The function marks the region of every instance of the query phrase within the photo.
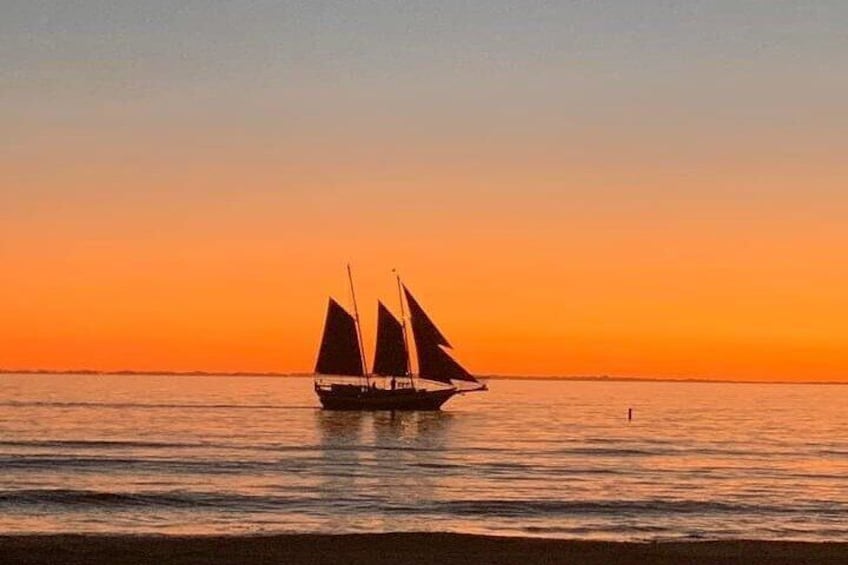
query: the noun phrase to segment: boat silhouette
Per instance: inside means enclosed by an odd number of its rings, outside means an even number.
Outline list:
[[[487,386],[479,381],[444,350],[452,347],[398,276],[397,280],[402,320],[397,319],[383,303],[378,301],[377,335],[373,371],[369,374],[361,337],[361,329],[351,273],[348,265],[348,272],[354,308],[353,315],[330,297],[315,371],[314,388],[323,408],[334,410],[437,410],[454,395],[487,390]],[[409,317],[418,363],[418,374],[413,376],[404,305],[404,297],[409,310]]]

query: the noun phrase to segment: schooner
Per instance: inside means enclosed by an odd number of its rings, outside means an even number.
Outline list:
[[[446,350],[452,347],[397,275],[398,291],[401,309],[401,320],[397,319],[383,303],[378,301],[377,335],[373,371],[369,373],[362,344],[361,330],[350,268],[348,272],[354,309],[353,315],[330,297],[315,373],[314,388],[324,409],[347,410],[437,410],[454,395],[469,392],[486,391],[487,387],[454,360]],[[407,303],[418,365],[418,374],[413,376],[403,297]]]

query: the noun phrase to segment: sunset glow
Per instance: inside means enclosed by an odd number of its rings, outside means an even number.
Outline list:
[[[5,135],[0,148],[0,368],[99,369],[310,372],[314,363],[328,294],[350,305],[343,266],[353,264],[368,356],[373,348],[377,298],[399,313],[392,269],[396,268],[454,345],[456,356],[474,374],[826,381],[848,381],[848,261],[848,111],[848,45],[844,2],[821,2],[809,9],[790,3],[699,3],[669,11],[663,3],[537,3],[521,13],[502,2],[410,9],[398,3],[365,13],[352,2],[321,8],[308,4],[245,1],[213,12],[192,2],[176,17],[166,2],[120,3],[107,12],[14,1],[0,21],[0,117]]]

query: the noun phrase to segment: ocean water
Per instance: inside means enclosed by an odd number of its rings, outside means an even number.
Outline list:
[[[511,535],[624,540],[715,539],[728,538],[826,540],[848,540],[848,386],[492,380],[490,392],[454,398],[438,413],[349,413],[320,411],[309,378],[278,378],[140,376],[0,375],[0,533],[85,532],[187,534],[306,532],[446,531]]]

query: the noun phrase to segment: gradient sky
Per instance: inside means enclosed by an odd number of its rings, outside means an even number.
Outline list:
[[[824,380],[848,380],[848,3],[842,0],[578,1],[541,2],[209,1],[4,0],[0,19],[0,367],[206,370],[311,371],[329,293],[348,303],[344,263],[355,266],[367,348],[373,348],[374,300],[381,298],[398,311],[391,270],[395,266],[456,347],[457,357],[474,373]]]

